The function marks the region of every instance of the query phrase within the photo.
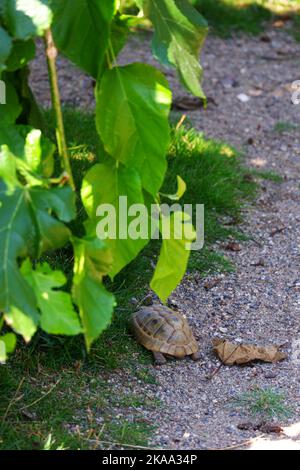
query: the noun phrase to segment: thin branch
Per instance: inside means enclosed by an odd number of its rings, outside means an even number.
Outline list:
[[[51,393],[55,388],[57,386],[61,379],[59,379],[47,392],[37,399],[31,403],[29,404],[24,406],[18,410],[19,412],[29,408],[33,406],[38,403]]]
[[[56,122],[56,135],[58,146],[59,155],[62,158],[64,169],[68,176],[69,182],[72,188],[75,189],[75,187],[66,140],[62,112],[60,94],[59,90],[56,66],[57,49],[54,42],[51,29],[45,31],[45,45],[51,91],[52,103],[54,109]]]
[[[22,386],[25,379],[25,376],[24,376],[19,383],[19,384],[13,397],[9,403],[5,412],[2,418],[2,423],[5,421],[8,415],[10,410],[13,405],[17,400],[17,397],[18,393]]]

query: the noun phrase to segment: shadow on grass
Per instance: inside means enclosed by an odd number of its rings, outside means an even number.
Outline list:
[[[232,36],[235,33],[244,33],[252,35],[257,35],[264,31],[265,27],[273,22],[277,21],[277,27],[289,30],[294,36],[296,40],[300,40],[300,4],[299,0],[288,0],[284,2],[277,2],[273,0],[191,0],[194,5],[200,13],[204,16],[213,32],[224,38]]]
[[[259,2],[253,1],[229,0],[196,0],[194,3],[199,12],[203,15],[214,32],[223,37],[229,37],[232,33],[241,32],[255,35],[262,32],[266,23],[272,19],[273,13]]]

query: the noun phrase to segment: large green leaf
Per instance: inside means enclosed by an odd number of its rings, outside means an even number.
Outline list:
[[[170,139],[168,117],[171,101],[171,93],[166,80],[160,72],[149,65],[136,63],[128,66],[114,68],[105,72],[97,90],[97,102],[96,119],[97,129],[105,149],[112,157],[130,167],[138,170],[142,180],[142,185],[150,194],[155,195],[158,191],[163,181],[167,165],[165,157]]]
[[[16,258],[25,256],[31,248],[33,234],[30,210],[24,201],[24,195],[19,187],[13,194],[6,195],[4,189],[0,190],[0,218],[1,222],[0,241],[0,310],[4,312],[6,320],[16,332],[22,334],[26,340],[29,340],[34,333],[39,320],[35,297],[30,287],[20,274]],[[22,315],[26,319],[26,323],[22,323]]]
[[[31,289],[20,275],[17,262],[18,257],[24,257],[31,253],[37,256],[43,251],[50,249],[55,249],[65,245],[71,234],[67,227],[51,215],[51,209],[64,218],[69,210],[64,196],[70,198],[66,188],[42,189],[19,187],[11,194],[7,194],[3,188],[0,192],[0,217],[1,221],[0,242],[0,309],[7,313],[6,319],[18,333],[23,334],[26,339],[30,339],[30,334],[35,332],[33,326],[37,324],[38,317],[36,307],[36,300]],[[20,318],[23,314],[31,319],[24,335],[21,322]]]
[[[1,78],[1,73],[4,68],[5,70],[5,62],[9,55],[11,51],[12,45],[12,40],[8,33],[0,26],[0,76]]]
[[[165,65],[171,65],[175,66],[182,81],[186,88],[196,96],[205,98],[200,83],[202,75],[202,70],[199,61],[199,54],[207,33],[207,23],[197,10],[186,0],[143,0],[143,8],[146,16],[148,16],[154,25],[155,31],[153,42],[153,50],[156,57]]]
[[[52,4],[55,12],[53,26],[54,39],[60,50],[71,60],[80,67],[96,78],[104,60],[106,50],[108,45],[110,30],[110,24],[114,14],[115,0],[63,0],[52,0]]]
[[[150,286],[160,298],[164,302],[180,282],[185,273],[190,253],[190,247],[191,243],[195,237],[195,233],[187,215],[179,211],[168,215],[162,215],[162,228],[161,230],[163,238],[162,246],[158,262]],[[186,227],[186,232],[183,232],[183,225],[182,221]],[[178,221],[176,224],[176,218]]]
[[[126,208],[125,220],[119,221],[121,209],[119,196],[127,196],[127,206],[144,202],[143,197],[141,183],[138,173],[133,169],[127,168],[120,164],[118,167],[102,164],[97,164],[90,169],[86,175],[83,181],[81,194],[83,202],[90,219],[87,224],[88,232],[95,236],[97,231],[99,237],[99,232],[97,228],[97,209],[101,204],[109,204],[115,209],[116,217],[116,232],[114,237],[108,237],[106,242],[111,249],[114,257],[113,264],[109,273],[112,278],[125,266],[136,257],[139,252],[147,243],[147,239],[138,239],[134,240],[128,237],[126,228],[127,220],[127,210]],[[121,228],[124,233],[120,236],[119,229]]]
[[[73,298],[79,309],[79,313],[82,321],[84,334],[87,347],[89,349],[92,343],[99,335],[111,322],[115,300],[114,296],[106,290],[102,282],[103,276],[107,274],[111,267],[112,259],[110,250],[107,249],[104,242],[94,237],[82,239],[74,238],[73,242],[75,262],[74,267],[73,290]]]
[[[52,12],[48,0],[5,0],[2,13],[6,24],[10,32],[15,39],[27,40],[32,37],[43,34],[46,29],[50,27],[52,20]]]
[[[54,188],[46,189],[37,187],[22,186],[19,182],[17,176],[17,159],[2,147],[0,155],[0,203],[0,218],[1,222],[0,235],[0,311],[4,312],[6,320],[16,332],[22,334],[27,341],[34,334],[39,318],[35,296],[29,285],[20,274],[17,259],[31,255],[37,257],[45,250],[59,248],[67,242],[70,236],[70,230],[54,216],[55,215],[65,222],[70,221],[75,215],[75,207],[74,194],[70,188]]]
[[[22,265],[21,272],[24,277],[33,290],[37,299],[37,303],[41,313],[40,324],[41,328],[49,334],[64,335],[76,335],[82,332],[82,328],[80,324],[78,316],[74,309],[71,298],[69,293],[56,290],[61,287],[66,283],[66,279],[64,275],[61,271],[52,271],[47,263],[40,264],[33,271],[30,261],[26,260]]]
[[[53,156],[55,149],[55,145],[42,135],[41,131],[28,126],[14,125],[0,126],[0,147],[3,145],[7,145],[12,153],[17,157],[23,160],[27,164],[31,171],[38,173],[45,177],[49,177],[53,174],[54,161]]]

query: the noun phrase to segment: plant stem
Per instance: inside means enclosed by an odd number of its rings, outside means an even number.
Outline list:
[[[56,65],[57,49],[54,42],[51,29],[45,31],[45,45],[48,68],[49,78],[51,91],[52,103],[55,112],[56,128],[56,135],[58,146],[58,151],[63,163],[64,169],[68,176],[69,182],[73,190],[75,190],[75,186],[72,172],[66,140],[63,119],[60,95],[57,74]]]

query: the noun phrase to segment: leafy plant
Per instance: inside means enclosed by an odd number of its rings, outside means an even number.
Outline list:
[[[204,98],[200,83],[201,69],[198,56],[207,31],[205,20],[186,0],[136,0],[138,15],[123,15],[120,2],[113,0],[65,0],[0,0],[0,77],[6,84],[7,103],[0,106],[1,123],[0,128],[0,296],[1,328],[4,323],[29,342],[39,326],[48,333],[69,335],[84,334],[87,349],[110,322],[116,299],[105,287],[104,279],[107,275],[112,278],[136,257],[149,240],[127,238],[99,240],[96,235],[96,208],[101,204],[113,204],[118,214],[120,196],[126,196],[130,204],[156,204],[159,210],[160,193],[167,167],[166,154],[170,141],[169,114],[171,103],[171,92],[163,74],[154,67],[139,63],[120,66],[115,59],[125,44],[131,26],[138,23],[143,14],[152,21],[154,28],[153,51],[161,63],[175,67],[184,86],[195,95]],[[84,176],[81,188],[77,187],[73,177],[65,135],[56,70],[56,58],[58,49],[72,61],[96,79],[96,125],[99,136],[99,158]],[[38,36],[44,37],[55,118],[58,153],[57,159],[54,144],[45,137],[42,115],[29,88],[27,67],[35,52],[34,40]],[[150,285],[164,301],[183,276],[189,258],[184,242],[176,240],[174,234],[170,240],[164,240],[162,251]],[[73,273],[54,270],[40,259],[50,251],[63,248],[69,251],[74,259]],[[2,336],[2,355],[13,350],[15,339],[13,332]],[[83,235],[76,230],[77,220],[82,226],[82,213],[86,213]]]

